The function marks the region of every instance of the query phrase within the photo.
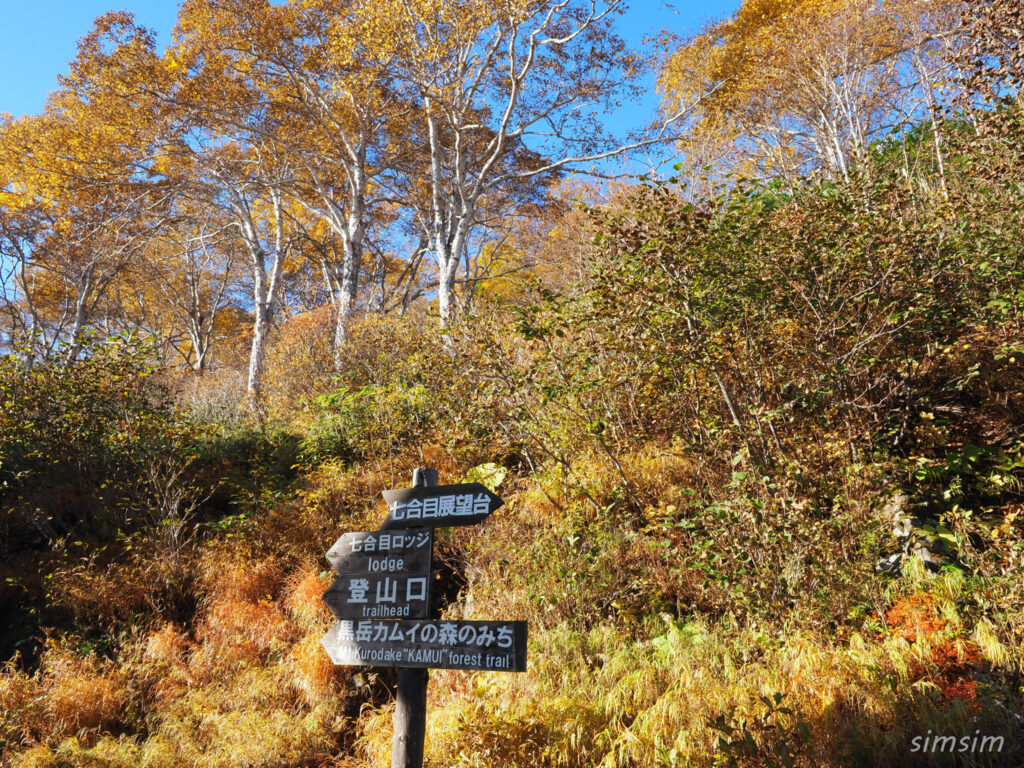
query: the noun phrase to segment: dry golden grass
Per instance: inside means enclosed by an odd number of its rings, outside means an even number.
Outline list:
[[[161,629],[148,633],[141,645],[141,656],[135,670],[139,678],[149,680],[155,708],[159,709],[185,693],[195,681],[189,666],[189,660],[192,644],[186,634],[173,623],[168,622]]]
[[[47,747],[40,745],[28,749],[21,752],[14,757],[11,764],[15,768],[56,768],[57,761],[57,757],[53,751]]]
[[[79,624],[91,625],[112,626],[149,608],[153,585],[153,576],[135,562],[100,568],[81,566],[60,569],[55,572],[52,586],[55,603],[70,610]]]
[[[230,600],[255,603],[262,600],[274,600],[283,576],[282,565],[276,557],[255,554],[244,547],[232,548],[222,546],[207,548],[202,555],[200,566],[202,585],[207,596],[211,601]]]
[[[86,658],[50,643],[41,661],[41,672],[45,688],[45,710],[51,732],[70,734],[84,730],[95,731],[108,729],[120,722],[127,694],[122,687],[121,675],[117,669]]]
[[[623,456],[620,461],[627,478],[636,485],[641,494],[648,499],[657,499],[664,504],[678,504],[682,499],[680,488],[693,487],[697,484],[696,472],[698,464],[693,457],[688,455],[682,446],[671,444],[663,445],[649,444],[637,451]]]
[[[196,768],[234,768],[238,766],[268,766],[311,764],[317,755],[331,752],[331,726],[336,716],[336,704],[329,700],[312,709],[298,705],[290,691],[290,674],[283,664],[271,663],[266,665],[241,667],[236,671],[223,674],[216,680],[194,688],[161,713],[159,733],[144,744],[144,753],[163,756],[168,765],[192,766]]]
[[[41,745],[20,754],[13,764],[17,768],[138,768],[140,761],[139,749],[131,739],[104,736],[92,747],[73,737],[65,739],[54,748]],[[144,763],[147,768],[164,768],[150,763]]]
[[[896,599],[882,624],[834,637],[807,628],[782,640],[749,624],[709,618],[679,621],[599,606],[609,591],[633,591],[646,601],[643,579],[658,578],[639,537],[622,534],[632,522],[598,511],[556,469],[531,480],[513,479],[501,490],[509,504],[484,525],[455,531],[446,541],[464,562],[470,586],[452,614],[530,620],[530,670],[520,675],[437,670],[431,673],[428,728],[428,764],[448,768],[664,768],[678,764],[710,768],[727,760],[709,720],[749,723],[760,754],[738,764],[759,768],[787,729],[807,729],[794,743],[798,768],[840,768],[844,746],[855,739],[879,768],[900,766],[909,733],[954,722],[950,713],[981,702],[970,676],[983,659],[1013,675],[1020,669],[1021,653],[1008,627],[987,621],[967,626],[958,603],[965,588],[950,575],[907,574],[908,596]],[[358,757],[348,757],[354,691],[346,670],[332,666],[319,641],[331,618],[320,598],[331,580],[319,569],[310,541],[325,549],[344,530],[374,527],[383,513],[378,490],[387,485],[379,468],[354,470],[325,464],[302,502],[267,513],[242,539],[203,547],[198,556],[202,603],[192,626],[162,624],[121,649],[118,669],[49,650],[38,680],[9,669],[0,677],[1,737],[18,740],[17,765],[44,768],[252,768],[388,766],[391,747],[391,708],[369,709],[359,721]],[[655,446],[621,457],[623,473],[656,509],[678,503],[694,469],[689,459],[669,446]],[[576,464],[589,492],[601,503],[615,495],[622,477],[607,459],[593,454]],[[122,736],[105,734],[137,691],[146,704],[146,731]],[[769,715],[761,697],[780,693],[793,713]],[[462,479],[452,465],[447,480]]]
[[[45,733],[46,727],[46,717],[44,692],[38,681],[20,670],[13,660],[0,667],[0,742],[9,745],[17,745],[29,742]]]
[[[210,548],[201,556],[201,573],[206,602],[195,630],[196,643],[189,659],[189,671],[198,680],[209,680],[238,664],[267,658],[270,654],[286,649],[297,630],[274,601],[280,589],[284,576],[282,565],[276,557],[266,556],[256,557],[243,545],[237,552],[223,548]]]
[[[741,759],[740,766],[761,766],[784,738],[801,768],[827,768],[851,765],[848,748],[853,741],[877,768],[905,766],[911,737],[930,728],[950,730],[959,707],[921,683],[916,671],[923,663],[931,675],[941,673],[940,665],[897,635],[865,638],[855,633],[846,644],[801,634],[780,642],[753,630],[669,622],[654,642],[634,642],[610,625],[581,634],[566,627],[532,633],[528,672],[516,675],[436,671],[431,674],[427,742],[428,764],[477,768],[556,766],[565,768],[659,768],[675,764],[711,768],[725,759],[710,721],[723,715],[734,728],[744,721],[761,753]],[[382,768],[390,764],[390,708],[366,715],[358,748],[372,766]],[[761,697],[778,693],[791,712],[771,715]]]
[[[439,472],[439,484],[458,483],[462,482],[465,474],[464,470],[452,455],[442,446],[435,443],[425,443],[419,449],[418,466],[432,467]]]
[[[353,525],[378,523],[383,509],[380,492],[389,486],[389,478],[384,478],[366,467],[351,470],[340,461],[326,461],[311,469],[308,474],[308,488],[300,493],[305,514],[322,521],[336,528],[343,528]]]
[[[149,664],[158,665],[176,665],[182,662],[190,645],[188,637],[178,626],[171,622],[167,622],[161,629],[151,632],[146,639],[143,654],[143,660]]]
[[[210,604],[196,632],[198,644],[190,660],[190,670],[198,679],[207,680],[242,663],[265,659],[271,654],[286,649],[296,630],[275,604],[268,601],[251,602],[234,599],[222,599]]]
[[[331,661],[320,642],[323,633],[318,631],[304,637],[293,646],[288,656],[286,665],[291,677],[292,684],[310,707],[316,706],[332,695],[338,695],[339,684],[343,674]]]

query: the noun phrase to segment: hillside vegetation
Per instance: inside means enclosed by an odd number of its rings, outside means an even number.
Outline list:
[[[22,768],[380,767],[390,765],[394,671],[333,667],[319,641],[334,620],[319,598],[332,580],[323,554],[342,532],[375,529],[384,517],[381,490],[408,486],[414,467],[436,467],[444,484],[484,477],[507,503],[482,525],[443,531],[434,554],[445,617],[529,621],[529,670],[523,674],[431,671],[426,761],[437,768],[673,768],[685,766],[1020,766],[1024,745],[1024,108],[1000,80],[985,104],[871,143],[846,176],[809,172],[795,184],[733,177],[694,194],[682,178],[618,186],[601,203],[558,205],[540,239],[544,260],[481,285],[470,311],[438,330],[436,306],[422,300],[392,314],[367,311],[350,321],[342,347],[334,347],[336,312],[329,305],[290,317],[269,335],[258,409],[245,389],[243,351],[204,372],[182,372],[138,335],[74,337],[43,357],[27,341],[0,358],[0,658],[0,765]],[[934,736],[998,739],[999,748],[940,753],[920,745]]]
[[[213,382],[178,386],[176,400],[142,348],[97,343],[70,369],[5,357],[2,368],[5,541],[6,648],[17,652],[0,681],[4,759],[18,766],[385,765],[390,743],[388,673],[332,668],[318,642],[330,619],[318,596],[328,583],[322,554],[339,533],[378,524],[381,488],[406,485],[414,465],[437,466],[444,481],[461,481],[474,466],[496,464],[507,505],[484,526],[443,535],[449,616],[522,618],[531,622],[530,670],[521,676],[439,671],[432,675],[427,747],[435,765],[931,765],[908,751],[913,735],[1003,734],[1002,755],[972,755],[973,764],[1014,765],[1020,747],[1024,450],[1022,225],[1024,149],[1019,112],[959,131],[946,200],[888,170],[888,144],[850,185],[812,184],[793,192],[742,184],[714,200],[685,204],[666,186],[628,188],[608,206],[569,215],[563,226],[581,243],[579,259],[429,345],[420,315],[357,324],[341,378],[331,378],[316,319],[286,324],[271,354],[277,403],[268,422],[250,426],[217,403]]]

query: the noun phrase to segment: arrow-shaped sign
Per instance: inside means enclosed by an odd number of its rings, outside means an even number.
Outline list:
[[[481,522],[503,504],[502,500],[481,483],[465,483],[461,484],[389,490],[382,492],[390,512],[380,530],[402,528],[463,526]]]
[[[437,668],[521,672],[526,670],[527,642],[527,623],[520,621],[501,622],[493,621],[423,621],[409,620],[387,621],[343,621],[336,622],[321,641],[335,665],[419,668]]]
[[[429,614],[429,591],[431,574],[429,570],[425,572],[413,573],[406,572],[383,575],[357,574],[344,574],[338,577],[322,598],[334,615],[340,619],[367,618],[427,618]]]
[[[342,535],[326,553],[326,558],[339,574],[366,573],[378,573],[430,571],[433,540],[433,535],[430,529],[417,528],[404,530],[394,529],[384,532],[353,532]]]

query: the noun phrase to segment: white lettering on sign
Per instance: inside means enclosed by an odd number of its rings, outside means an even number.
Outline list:
[[[398,551],[406,551],[412,549],[420,549],[428,545],[430,540],[429,532],[419,532],[414,535],[406,535],[394,533],[379,533],[368,535],[363,538],[353,538],[350,543],[352,553],[365,552],[378,552],[385,553],[393,550]]]
[[[498,627],[497,632],[497,645],[501,648],[510,648],[513,644],[513,635],[512,628],[506,625]]]
[[[421,600],[425,600],[427,595],[427,580],[425,577],[407,578],[406,585],[406,601]]]
[[[390,511],[395,521],[416,520],[431,518],[442,518],[489,514],[491,499],[486,493],[475,494],[454,494],[422,499],[413,499],[403,502],[395,502],[390,505]],[[369,547],[364,545],[364,551],[370,551]]]
[[[371,592],[371,580],[364,578],[351,578],[347,584],[348,595],[345,602],[351,604],[376,605],[395,604],[401,599],[407,602],[426,601],[428,591],[428,577],[409,577],[400,574],[396,577],[386,576],[376,581],[375,589]],[[405,606],[397,612],[371,613],[364,606],[363,615],[370,616],[408,616],[409,607]]]
[[[457,625],[452,623],[442,623],[439,628],[438,643],[444,645],[455,645],[457,642]]]
[[[395,603],[397,598],[398,584],[398,579],[393,581],[389,576],[377,583],[376,594],[376,599],[378,603]]]
[[[508,648],[512,646],[513,636],[513,628],[509,625],[501,625],[494,629],[485,625],[479,627],[443,622],[438,625],[431,623],[421,623],[417,622],[405,630],[405,640],[412,642],[436,643],[446,645],[455,645],[457,639],[459,643],[490,647],[497,636],[499,647]],[[359,621],[340,621],[339,639],[346,640],[352,638],[359,642],[367,642],[373,640],[381,642],[387,639],[403,639],[389,636],[389,626],[393,628],[391,634],[397,631],[397,626],[387,622],[363,620]]]
[[[386,603],[395,603],[399,598],[400,585],[405,582],[404,597],[405,601],[422,601],[427,599],[428,578],[424,577],[395,577],[387,576],[376,582],[375,595],[375,602],[379,604]],[[349,594],[346,602],[352,604],[366,604],[369,600],[370,580],[361,578],[351,578],[348,583],[347,587]]]
[[[368,564],[370,572],[393,572],[403,570],[404,566],[404,560],[400,558],[385,558],[370,560]]]
[[[523,622],[482,622],[387,620],[366,619],[338,622],[324,638],[322,642],[335,664],[348,665],[383,664],[387,666],[414,666],[505,671],[525,671],[525,648],[518,645],[526,640]]]
[[[411,608],[409,605],[385,605],[366,606],[362,607],[362,616],[369,618],[406,618],[410,616]]]
[[[366,594],[369,589],[369,581],[366,579],[352,579],[348,586],[350,594],[347,603],[366,603],[367,599]]]

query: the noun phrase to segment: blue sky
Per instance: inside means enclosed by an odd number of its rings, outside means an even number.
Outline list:
[[[0,0],[0,110],[17,116],[40,111],[49,91],[55,88],[57,75],[66,71],[68,61],[75,56],[76,41],[90,29],[94,18],[109,10],[128,10],[135,14],[137,21],[158,32],[161,45],[166,44],[176,16],[178,4],[172,0],[20,0]],[[621,32],[631,44],[639,44],[645,34],[667,29],[680,33],[694,32],[708,20],[728,15],[738,7],[740,0],[677,0],[671,4],[662,0],[633,0],[630,9],[622,20]],[[628,115],[615,115],[615,129],[633,127]],[[643,106],[648,116],[656,103],[653,93]]]
[[[161,31],[161,43],[165,43],[177,12],[177,4],[171,0],[34,0],[0,0],[0,112],[7,112],[17,116],[40,111],[48,93],[55,88],[57,75],[67,72],[67,64],[75,56],[77,40],[89,31],[95,18],[110,10],[130,9],[145,26]]]

